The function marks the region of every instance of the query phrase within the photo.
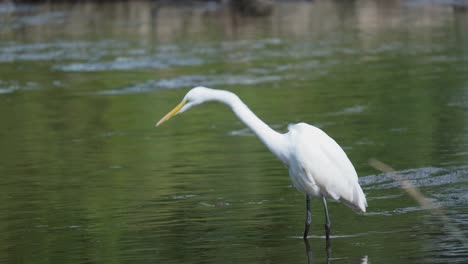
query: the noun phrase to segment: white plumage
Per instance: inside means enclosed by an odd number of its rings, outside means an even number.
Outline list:
[[[290,144],[290,161],[288,162],[289,172],[294,187],[300,191],[313,197],[323,197],[330,198],[341,201],[356,211],[365,212],[367,204],[364,194],[358,182],[357,174],[352,164],[340,146],[330,137],[324,132],[318,128],[304,123],[289,126],[289,132],[284,135],[288,137]]]
[[[311,221],[310,205],[309,198],[322,198],[326,220],[326,237],[329,238],[330,226],[326,198],[330,198],[342,202],[356,211],[365,213],[367,205],[365,196],[358,182],[357,174],[351,162],[343,150],[335,141],[319,128],[303,123],[290,125],[288,133],[282,134],[273,130],[261,120],[240,100],[238,96],[230,92],[202,87],[195,87],[188,92],[180,104],[163,117],[156,125],[157,126],[166,121],[176,114],[181,113],[196,105],[209,101],[217,101],[228,105],[238,117],[242,121],[254,132],[273,154],[287,166],[294,187],[306,195],[306,206],[307,210],[304,237],[306,239]]]

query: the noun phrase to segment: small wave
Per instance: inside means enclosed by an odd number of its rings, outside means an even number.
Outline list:
[[[148,57],[120,57],[116,58],[112,61],[104,62],[97,62],[75,63],[60,65],[55,66],[54,69],[62,71],[75,72],[91,72],[100,71],[123,70],[129,70],[153,68],[166,68],[174,66],[186,66],[199,65],[203,63],[202,59],[193,57],[191,58],[176,58],[178,57],[170,58],[161,58],[158,56]]]
[[[376,142],[373,141],[369,139],[365,138],[364,138],[362,139],[361,139],[355,142],[357,143],[354,144],[359,145],[376,145]]]
[[[400,214],[403,214],[416,211],[426,210],[426,208],[415,206],[416,207],[411,207],[397,208],[393,210],[386,211],[370,212],[365,213],[365,215],[379,215],[388,216]]]
[[[392,173],[386,173],[361,177],[360,176],[359,181],[364,190],[377,189],[401,188],[401,183],[393,178],[395,174],[411,183],[415,188],[425,188],[421,190],[434,206],[440,206],[448,208],[456,208],[465,205],[468,200],[468,195],[465,188],[459,187],[468,181],[468,166],[455,166],[447,168],[426,167],[399,171]],[[390,215],[401,214],[419,210],[424,210],[427,208],[419,207],[408,207],[404,208],[398,208],[390,211],[372,212],[368,212],[367,215]],[[380,197],[369,197],[369,200],[386,199],[391,199],[399,197],[391,195]]]
[[[278,46],[284,43],[283,42],[282,40],[278,38],[267,38],[265,39],[260,39],[244,40],[228,41],[222,42],[222,46],[224,50],[236,50],[242,48],[246,48],[253,49],[262,50],[267,46]]]
[[[453,107],[468,108],[468,101],[463,101],[459,100],[461,101],[454,101],[447,104],[449,107]]]
[[[10,42],[2,43],[0,46],[0,62],[25,61],[48,61],[52,60],[56,61],[65,60],[98,60],[109,54],[111,49],[120,48],[123,43],[107,40],[96,42],[89,42],[79,41],[73,42],[59,41],[47,43],[28,43]]]
[[[186,199],[192,198],[197,196],[198,195],[191,194],[188,194],[184,195],[175,195],[170,197],[175,200]]]
[[[231,204],[231,203],[224,201],[218,201],[213,203],[203,202],[198,203],[203,206],[210,207],[223,207],[230,206]]]
[[[4,94],[11,93],[17,90],[17,88],[15,87],[9,87],[5,88],[0,88],[0,94]]]
[[[106,132],[99,135],[101,137],[112,137],[127,136],[128,134],[128,133],[120,131],[109,131],[111,132]]]
[[[447,188],[443,190],[439,190],[436,192],[431,194],[432,197],[436,200],[435,204],[442,206],[465,206],[468,201],[468,193],[466,192],[466,188],[460,187],[456,186],[458,187],[453,187]]]
[[[269,202],[269,200],[263,200],[259,201],[251,201],[244,203],[247,205],[261,205],[267,202]]]
[[[326,115],[332,116],[333,115],[343,115],[354,114],[358,114],[364,112],[367,108],[367,106],[361,105],[357,105],[349,107],[337,112],[333,112],[325,114]]]
[[[244,128],[242,129],[231,131],[229,132],[228,135],[233,136],[255,136],[255,134],[248,128]]]
[[[19,83],[15,81],[1,81],[0,79],[0,94],[5,94],[12,93],[19,90],[32,90],[37,89],[39,88],[39,84],[34,82],[28,82],[24,84]]]
[[[100,62],[78,63],[74,63],[63,65],[59,65],[54,67],[54,69],[62,71],[75,72],[93,72],[98,71],[121,70],[125,70],[145,68],[163,68],[164,64],[156,61],[152,61],[138,60],[127,58],[118,58],[111,62]]]
[[[395,133],[400,134],[406,133],[408,130],[408,128],[391,128],[390,131],[391,132]]]
[[[394,175],[396,173],[405,179],[409,181],[416,187],[435,186],[463,182],[468,182],[468,177],[462,177],[468,175],[468,166],[460,166],[456,167],[443,168],[427,167],[403,170],[392,173],[386,173],[375,175],[364,176],[359,178],[361,185],[367,189],[387,189],[400,187],[400,183],[394,180]]]
[[[169,89],[193,87],[200,85],[210,86],[219,85],[246,85],[259,83],[276,81],[281,79],[281,77],[275,76],[262,76],[232,75],[186,75],[173,78],[157,80],[152,80],[141,83],[134,84],[123,88],[101,91],[97,94],[114,95],[127,94],[151,92],[152,91],[162,89]]]
[[[377,54],[386,52],[390,52],[403,49],[402,48],[402,44],[399,42],[391,42],[387,43],[384,43],[376,48],[370,49],[367,52],[370,54]]]
[[[393,199],[402,197],[402,194],[397,194],[395,195],[389,195],[373,197],[366,197],[368,201],[371,200],[376,200]]]
[[[349,238],[364,236],[370,235],[373,234],[379,234],[396,233],[401,231],[390,231],[386,232],[382,231],[367,231],[369,232],[352,234],[334,235],[330,235],[330,239]],[[324,235],[308,235],[308,238],[313,238],[326,239],[328,238]],[[298,238],[303,239],[303,236],[294,236],[291,238]]]
[[[209,81],[207,77],[202,75],[186,75],[178,77],[169,79],[153,80],[135,84],[125,87],[118,89],[107,90],[98,92],[98,94],[114,95],[127,94],[139,93],[150,92],[154,90],[163,89],[183,88],[195,86],[199,84],[212,85],[213,83]]]

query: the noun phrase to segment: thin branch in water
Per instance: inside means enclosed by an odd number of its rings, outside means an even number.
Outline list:
[[[382,172],[391,174],[393,177],[412,198],[419,203],[422,208],[428,209],[435,215],[439,218],[450,235],[460,241],[465,248],[468,248],[468,243],[467,238],[461,230],[454,224],[450,220],[450,219],[445,212],[443,207],[434,204],[421,193],[417,187],[413,185],[410,181],[404,178],[399,174],[390,166],[376,159],[372,158],[368,161],[370,166]]]

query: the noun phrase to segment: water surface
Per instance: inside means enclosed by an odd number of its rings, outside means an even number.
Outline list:
[[[0,4],[0,176],[0,232],[0,263],[308,263],[464,263],[468,257],[466,246],[468,225],[468,127],[468,13],[463,1],[373,1],[360,0],[277,3],[271,17],[246,17],[221,4],[163,5],[142,1],[137,2],[24,5]],[[368,213],[359,215],[339,203],[329,202],[332,225],[332,244],[326,249],[321,202],[312,201],[313,217],[309,251],[301,238],[305,211],[304,196],[292,188],[286,170],[248,129],[224,106],[216,103],[200,106],[156,129],[155,122],[180,101],[189,88],[201,85],[234,91],[264,120],[278,131],[286,131],[289,123],[306,122],[320,127],[339,142],[355,165],[369,204]],[[391,174],[380,173],[369,165],[369,158],[376,158],[391,165],[435,205],[442,207],[442,214],[423,208],[405,192]]]

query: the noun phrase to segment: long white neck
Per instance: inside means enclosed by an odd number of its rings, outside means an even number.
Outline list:
[[[254,132],[273,154],[278,158],[285,163],[287,159],[287,142],[284,134],[279,133],[272,129],[252,112],[242,101],[237,95],[227,91],[217,90],[213,90],[214,92],[211,100],[221,102],[227,104],[241,121]]]

